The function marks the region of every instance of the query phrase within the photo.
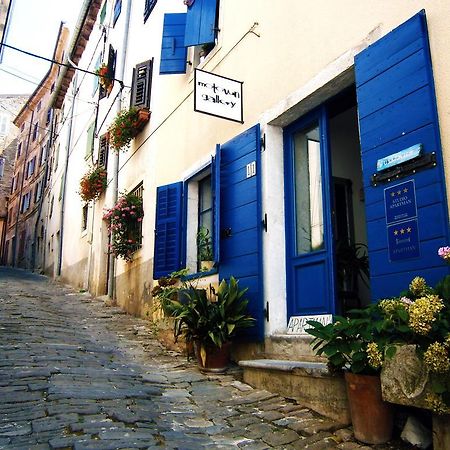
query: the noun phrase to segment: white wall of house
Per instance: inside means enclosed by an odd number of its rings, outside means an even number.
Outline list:
[[[268,214],[268,232],[263,236],[265,301],[269,301],[271,310],[270,320],[266,325],[266,334],[284,332],[286,327],[286,287],[283,164],[283,127],[297,119],[353,82],[353,57],[359,52],[425,7],[427,14],[444,159],[450,174],[450,117],[446,112],[450,104],[450,60],[442,56],[447,53],[450,13],[443,0],[409,0],[366,2],[343,0],[339,2],[286,0],[280,4],[267,0],[228,0],[220,2],[218,42],[213,51],[199,68],[244,82],[244,123],[240,124],[193,112],[193,70],[189,64],[185,75],[159,75],[162,25],[165,12],[185,12],[182,0],[159,0],[145,25],[142,16],[143,2],[133,2],[124,75],[123,107],[128,106],[133,66],[153,57],[154,61],[150,122],[133,142],[129,150],[119,153],[119,191],[131,190],[142,181],[144,189],[143,247],[136,253],[134,263],[117,262],[116,274],[120,281],[117,291],[118,303],[142,314],[142,307],[128,307],[132,296],[143,302],[152,286],[152,275],[155,217],[155,199],[157,186],[184,180],[214,152],[216,143],[223,143],[257,123],[261,123],[267,146],[262,156],[263,211]],[[101,291],[98,285],[104,283],[106,230],[101,218],[103,209],[113,204],[113,193],[109,190],[90,210],[88,230],[84,235],[80,230],[81,203],[76,194],[79,180],[87,167],[85,159],[85,131],[93,114],[93,106],[79,102],[69,166],[67,209],[65,221],[64,273],[67,279],[74,281],[72,270],[85,260],[83,278],[95,293]],[[108,40],[118,51],[116,75],[120,70],[122,58],[125,20],[128,1],[124,0],[121,14],[115,27],[108,30]],[[109,98],[100,101],[98,118],[99,124],[108,116],[98,134],[104,133],[117,110],[115,105],[108,111],[119,89],[117,82]],[[95,27],[79,66],[91,70],[96,59],[94,50],[101,31]],[[79,98],[92,99],[92,80],[88,77],[81,85]],[[109,153],[108,172],[112,169],[113,152]],[[109,2],[107,18],[111,17],[113,2]],[[450,176],[447,175],[447,189],[450,193]]]

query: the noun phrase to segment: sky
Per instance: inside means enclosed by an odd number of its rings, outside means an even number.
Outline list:
[[[82,5],[85,0],[14,0],[14,6],[7,38],[5,43],[13,46],[48,58],[52,58],[61,21],[64,21],[71,31],[76,23]],[[49,69],[50,63],[33,57],[22,54],[14,50],[5,48],[3,61],[0,65],[0,94],[31,94]],[[25,82],[22,78],[29,80]]]

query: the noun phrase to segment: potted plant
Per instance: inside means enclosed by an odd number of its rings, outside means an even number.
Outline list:
[[[344,371],[351,416],[355,438],[365,443],[376,444],[385,443],[391,439],[393,428],[392,406],[382,400],[380,378],[380,371],[382,367],[384,342],[377,330],[379,323],[376,307],[369,307],[361,311],[352,311],[347,318],[336,316],[334,323],[323,325],[316,321],[308,321],[311,328],[306,331],[316,338],[312,342],[314,350],[320,355],[326,355],[331,372]]]
[[[205,227],[200,227],[200,228],[197,234],[197,257],[199,269],[201,271],[208,271],[212,269],[214,262],[214,258],[212,248],[212,241],[209,230]]]
[[[135,138],[149,120],[151,112],[143,108],[139,109],[135,107],[131,107],[131,108],[120,111],[108,129],[110,146],[117,151],[130,146],[131,140]]]
[[[254,319],[246,313],[248,301],[245,297],[246,289],[240,289],[237,281],[232,276],[229,282],[222,280],[216,293],[212,298],[208,298],[206,290],[200,289],[188,282],[183,282],[178,293],[178,299],[165,297],[163,307],[166,313],[174,319],[174,336],[176,341],[182,335],[187,343],[194,342],[199,368],[203,371],[221,372],[225,371],[229,362],[229,356],[231,340],[235,337],[240,329],[254,326]]]
[[[132,261],[134,252],[140,247],[141,229],[140,222],[142,222],[144,215],[142,198],[131,193],[124,193],[118,200],[114,207],[106,211],[103,218],[109,222],[108,231],[111,237],[111,242],[109,246],[110,252],[116,257],[122,258],[126,261]]]
[[[80,187],[79,194],[84,202],[89,202],[96,199],[106,190],[107,184],[107,174],[106,170],[102,167],[94,167],[89,170],[82,178],[80,181]]]

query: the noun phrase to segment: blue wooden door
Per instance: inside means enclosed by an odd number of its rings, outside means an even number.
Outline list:
[[[261,340],[264,335],[264,317],[263,306],[261,232],[262,234],[261,213],[261,175],[260,152],[260,131],[258,124],[219,147],[220,156],[219,160],[220,176],[220,223],[218,227],[220,231],[220,245],[219,280],[228,279],[232,276],[239,280],[239,286],[248,288],[247,296],[249,300],[248,311],[256,320],[256,326],[250,329],[245,330],[245,336],[250,339]]]
[[[422,11],[356,56],[355,69],[367,224],[372,298],[376,299],[397,295],[407,287],[413,276],[422,275],[431,286],[449,271],[437,254],[437,249],[449,243],[448,216],[439,129],[425,12]],[[371,178],[376,171],[377,161],[417,144],[422,144],[424,155],[435,155],[437,166],[419,169],[404,178],[388,180],[384,183],[373,184]],[[407,199],[417,207],[403,213],[406,220],[393,223],[386,213],[390,196],[394,197],[407,192]],[[404,239],[395,238],[395,233],[406,235]]]
[[[321,314],[333,314],[335,309],[334,294],[334,274],[330,187],[331,183],[327,126],[328,122],[325,106],[284,130],[285,172],[286,246],[287,282],[287,301],[288,317]]]

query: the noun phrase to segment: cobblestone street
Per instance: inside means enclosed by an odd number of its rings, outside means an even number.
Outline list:
[[[404,449],[401,443],[369,447],[356,443],[350,428],[345,428],[306,409],[292,400],[285,399],[266,391],[256,390],[229,375],[215,376],[202,375],[185,357],[165,349],[153,338],[148,322],[123,314],[119,308],[109,307],[85,294],[76,292],[67,287],[49,282],[47,278],[11,269],[0,268],[0,449],[37,449],[60,448],[91,449],[142,448],[191,449],[207,448],[284,449]]]

